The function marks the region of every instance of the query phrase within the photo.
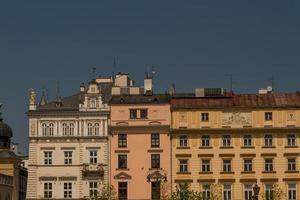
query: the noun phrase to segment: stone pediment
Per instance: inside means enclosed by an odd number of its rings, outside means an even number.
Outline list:
[[[131,176],[124,172],[121,172],[114,176],[114,179],[122,179],[122,180],[126,179],[127,180],[133,178]]]

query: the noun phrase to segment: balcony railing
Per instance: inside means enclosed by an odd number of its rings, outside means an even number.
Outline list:
[[[104,165],[102,164],[83,164],[82,174],[83,178],[88,179],[103,179],[104,177]]]

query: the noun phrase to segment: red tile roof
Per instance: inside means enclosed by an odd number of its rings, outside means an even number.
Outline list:
[[[300,108],[300,93],[274,93],[272,94],[234,94],[224,97],[182,97],[178,96],[171,99],[171,105],[172,109],[204,109],[208,108],[212,109],[220,108],[218,109],[227,108],[286,108]]]

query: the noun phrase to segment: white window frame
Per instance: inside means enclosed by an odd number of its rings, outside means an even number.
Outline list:
[[[51,165],[53,164],[52,160],[53,162],[52,158],[53,160],[53,152],[51,151],[44,151],[44,164],[47,165]]]
[[[231,200],[232,198],[231,184],[223,184],[223,200]]]
[[[44,198],[52,198],[53,192],[53,186],[52,182],[44,182]]]
[[[288,192],[287,197],[288,195],[288,200],[296,200],[297,198],[297,184],[295,183],[288,183]]]
[[[72,160],[73,156],[73,151],[64,151],[64,164],[67,165],[72,165],[73,159]]]
[[[90,150],[89,153],[90,157],[89,155],[90,162],[88,163],[93,164],[97,164],[98,160],[98,151],[96,150]]]
[[[72,182],[64,182],[63,187],[64,198],[72,198],[73,194],[72,196]]]

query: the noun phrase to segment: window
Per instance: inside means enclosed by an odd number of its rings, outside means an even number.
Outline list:
[[[49,136],[53,136],[54,132],[54,125],[55,124],[51,123],[49,125]]]
[[[47,165],[52,165],[52,151],[44,151],[44,164]]]
[[[125,134],[118,134],[118,147],[121,148],[126,148],[127,146],[127,135]]]
[[[185,135],[181,135],[179,139],[179,146],[182,147],[188,147],[188,137]]]
[[[121,200],[127,200],[127,182],[119,182],[118,185],[118,199]]]
[[[296,139],[295,134],[288,134],[287,139],[287,145],[290,146],[296,146]]]
[[[265,171],[269,172],[272,171],[273,171],[273,159],[265,159]]]
[[[223,172],[231,172],[231,159],[223,159]]]
[[[63,136],[67,136],[68,134],[68,128],[66,123],[63,123],[62,126],[63,132]]]
[[[64,164],[68,165],[72,164],[72,151],[64,151]]]
[[[151,157],[151,168],[160,168],[160,154],[152,154]]]
[[[127,155],[123,155],[125,154],[121,155],[118,155],[118,168],[121,169],[127,169]]]
[[[161,193],[161,189],[160,191],[161,187],[161,183],[158,181],[156,182],[151,182],[151,200],[159,200],[161,199],[161,195],[160,195]]]
[[[265,134],[265,146],[273,146],[273,136],[271,134],[267,134],[266,136]]]
[[[136,119],[137,117],[137,109],[130,109],[130,119]]]
[[[244,187],[244,199],[247,200],[252,200],[253,192],[253,188],[251,184],[246,184]]]
[[[208,120],[209,122],[209,113],[201,113],[201,121],[207,122]]]
[[[93,134],[93,127],[92,123],[88,123],[88,136],[92,136]]]
[[[188,160],[179,160],[179,165],[180,163],[179,170],[181,172],[188,172]]]
[[[147,119],[148,117],[148,110],[146,109],[141,109],[140,112],[140,118],[143,119]]]
[[[251,172],[252,170],[252,159],[245,159],[244,162],[244,171],[247,172]]]
[[[265,187],[265,199],[268,200],[273,200],[273,185],[271,184],[266,184]]]
[[[265,121],[272,121],[272,112],[265,112]]]
[[[72,183],[70,182],[65,182],[64,185],[64,198],[72,198]]]
[[[52,198],[52,183],[48,182],[44,183],[44,198]]]
[[[209,147],[210,145],[210,137],[208,135],[204,135],[203,137],[202,135],[202,141],[201,139],[202,145],[202,147]]]
[[[53,136],[54,134],[54,124],[52,123],[51,122],[48,126],[46,123],[42,123],[42,135],[45,136]]]
[[[69,134],[70,136],[74,136],[74,123],[70,123],[69,126]]]
[[[223,187],[223,199],[226,200],[231,200],[231,185],[229,184],[224,184]]]
[[[289,158],[288,161],[288,171],[296,171],[296,159],[292,158]]]
[[[99,123],[95,123],[94,126],[94,134],[97,136],[99,136],[100,130],[100,124]]]
[[[202,172],[210,172],[210,160],[206,159],[202,160]]]
[[[98,154],[97,150],[90,150],[90,164],[97,164],[97,152]]]
[[[205,200],[209,200],[211,196],[210,191],[211,193],[210,188],[211,186],[208,184],[204,184],[206,185],[202,185],[202,195]]]
[[[47,136],[47,126],[44,122],[42,125],[42,134],[43,136]]]
[[[223,135],[222,137],[222,141],[223,147],[230,147],[231,145],[231,136],[229,135]]]
[[[294,183],[290,183],[289,185],[288,183],[288,200],[296,200],[297,191],[296,193],[297,190],[296,187],[297,185]]]
[[[152,133],[151,136],[151,147],[154,148],[160,147],[160,137],[159,133]]]
[[[92,197],[97,196],[98,192],[98,182],[92,181],[90,182],[89,183],[89,196]]]
[[[252,136],[250,135],[244,135],[244,146],[247,147],[251,147],[252,145]]]

